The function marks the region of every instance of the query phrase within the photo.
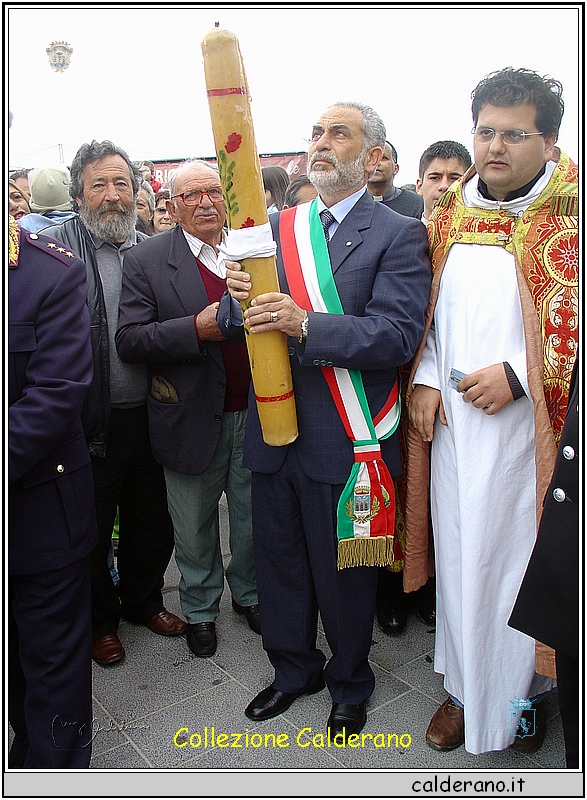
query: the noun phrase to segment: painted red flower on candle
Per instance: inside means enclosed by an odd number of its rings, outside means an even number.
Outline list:
[[[247,218],[243,224],[241,225],[241,229],[243,228],[254,227],[255,223],[253,219],[249,217],[247,217]]]
[[[232,132],[228,137],[228,139],[225,145],[225,149],[227,153],[232,153],[236,151],[240,147],[242,140],[242,136],[236,132]]]

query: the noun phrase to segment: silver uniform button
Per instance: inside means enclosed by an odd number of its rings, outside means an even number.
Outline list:
[[[30,235],[30,239],[37,240],[39,238],[37,234],[33,233],[31,234]]]
[[[61,464],[59,464],[56,469],[60,473],[64,473],[65,471],[65,467]]]
[[[555,501],[560,503],[564,502],[566,498],[566,494],[562,488],[555,488],[553,491],[553,496],[555,500]]]
[[[573,448],[570,446],[565,446],[563,449],[563,455],[565,459],[569,460],[573,460],[575,456],[575,452]]]

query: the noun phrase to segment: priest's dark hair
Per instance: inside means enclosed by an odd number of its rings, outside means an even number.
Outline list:
[[[536,126],[545,135],[558,134],[564,110],[562,94],[563,88],[560,82],[547,75],[543,77],[529,69],[508,67],[492,73],[483,78],[471,94],[473,122],[477,125],[479,114],[485,103],[498,107],[512,107],[527,104],[536,107]]]

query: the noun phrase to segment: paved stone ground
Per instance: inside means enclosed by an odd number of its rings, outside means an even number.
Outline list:
[[[311,740],[317,734],[324,734],[331,701],[327,691],[297,700],[285,714],[264,723],[249,722],[242,709],[274,677],[260,639],[232,609],[228,588],[223,595],[217,627],[219,644],[215,657],[206,660],[192,656],[183,637],[166,639],[142,627],[123,622],[118,631],[127,653],[124,663],[107,668],[93,664],[95,735],[91,767],[97,769],[336,769],[482,769],[513,770],[560,769],[565,767],[562,731],[555,691],[545,700],[549,722],[545,741],[539,752],[530,757],[511,750],[473,757],[461,747],[449,753],[439,753],[426,746],[424,736],[430,717],[446,697],[440,676],[433,672],[434,633],[412,613],[405,633],[396,639],[385,635],[375,624],[370,658],[376,677],[376,687],[369,704],[365,734],[391,733],[410,734],[410,746],[376,748],[370,738],[359,749],[319,747],[320,739]],[[166,575],[165,600],[168,609],[181,614],[177,588],[179,576],[173,561]],[[211,748],[211,727],[218,733],[241,734],[241,748]],[[228,554],[227,536],[228,516],[223,497],[220,507],[223,553]],[[193,734],[203,735],[208,727],[208,746],[192,747],[187,738]],[[279,741],[289,747],[272,746],[273,738],[265,734],[284,735]],[[319,645],[328,656],[329,652],[324,635],[319,634]],[[173,742],[179,728],[189,728],[177,737],[179,748]]]

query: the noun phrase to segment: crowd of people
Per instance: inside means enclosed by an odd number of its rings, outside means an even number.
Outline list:
[[[261,169],[268,216],[277,251],[278,291],[257,295],[245,265],[229,256],[235,238],[227,227],[222,175],[210,161],[186,160],[160,185],[152,161],[134,162],[112,141],[83,143],[70,165],[18,170],[9,175],[9,720],[15,735],[8,759],[11,768],[88,768],[91,754],[91,661],[111,670],[126,657],[117,629],[122,618],[168,637],[183,636],[192,655],[207,659],[217,652],[216,622],[226,578],[234,609],[260,637],[276,677],[243,711],[250,720],[264,721],[285,712],[300,696],[328,689],[332,702],[326,725],[332,737],[360,734],[376,679],[368,661],[374,620],[391,638],[404,634],[410,606],[436,631],[435,670],[443,675],[447,696],[422,735],[438,751],[538,751],[545,736],[544,696],[557,682],[568,768],[579,767],[578,318],[577,167],[556,144],[564,107],[560,83],[529,70],[506,68],[483,78],[472,92],[473,154],[455,140],[434,141],[422,154],[415,187],[394,187],[399,157],[376,110],[355,101],[330,105],[312,126],[306,175],[291,176],[278,165]],[[299,434],[289,445],[269,446],[263,441],[245,339],[275,330],[287,337]],[[182,618],[163,606],[163,577],[173,553],[179,570]],[[228,502],[230,559],[224,571],[220,547],[218,505],[223,492]],[[328,660],[316,644],[319,614],[332,655]],[[112,566],[112,531],[118,518],[116,570]]]

